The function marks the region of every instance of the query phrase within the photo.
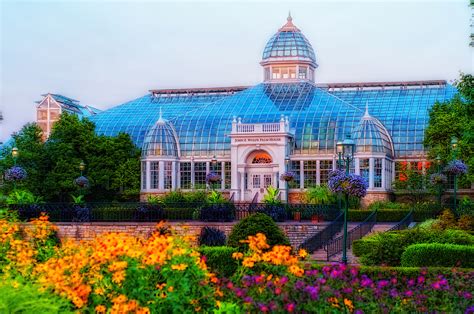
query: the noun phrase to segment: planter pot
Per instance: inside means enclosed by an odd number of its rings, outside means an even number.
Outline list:
[[[323,222],[323,217],[322,215],[314,214],[311,217],[311,222],[315,223],[319,222]]]
[[[300,221],[301,219],[301,212],[294,212],[293,215],[293,219],[296,221]]]

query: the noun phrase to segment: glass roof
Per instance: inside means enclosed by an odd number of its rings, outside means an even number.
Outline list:
[[[346,90],[330,91],[317,87],[310,82],[300,83],[263,83],[231,95],[203,95],[153,96],[147,95],[93,116],[89,119],[95,122],[98,134],[115,135],[121,132],[129,133],[137,146],[141,147],[148,129],[155,123],[159,116],[159,111],[162,107],[164,117],[173,123],[178,137],[182,156],[229,156],[231,123],[234,116],[242,117],[242,123],[255,123],[278,122],[282,114],[288,116],[295,133],[295,146],[292,154],[334,154],[336,141],[343,140],[344,135],[352,131],[362,118],[367,101],[372,115],[380,120],[387,129],[393,141],[396,157],[419,156],[423,151],[423,135],[428,119],[428,110],[435,102],[450,99],[457,91],[451,86],[445,85],[434,88],[384,89],[361,91]]]
[[[366,113],[359,123],[356,127],[353,133],[353,137],[355,140],[356,148],[356,152],[361,153],[383,153],[390,157],[393,157],[393,147],[392,142],[390,136],[385,128],[378,119],[373,117],[368,114],[368,110],[366,110]]]
[[[156,123],[147,133],[144,140],[142,148],[142,157],[156,157],[161,156],[178,157],[178,147],[177,136],[175,130],[173,126],[170,122],[165,120],[160,117]]]
[[[278,32],[270,38],[265,47],[262,58],[264,60],[269,58],[278,57],[300,57],[304,59],[310,59],[308,60],[316,64],[316,59],[314,51],[311,45],[304,35],[299,31],[294,31],[290,32]]]

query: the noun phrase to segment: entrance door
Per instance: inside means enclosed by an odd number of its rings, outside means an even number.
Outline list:
[[[249,188],[251,191],[251,198],[250,202],[255,197],[256,193],[258,193],[258,197],[257,199],[259,203],[262,200],[264,195],[266,194],[266,190],[269,186],[273,185],[273,175],[270,173],[252,173],[249,175],[250,181]]]

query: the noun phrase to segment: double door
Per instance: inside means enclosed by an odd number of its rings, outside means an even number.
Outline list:
[[[248,177],[249,179],[248,185],[251,192],[252,201],[255,196],[257,192],[258,194],[257,199],[259,203],[263,198],[263,197],[266,193],[266,189],[270,186],[275,186],[273,180],[274,182],[273,174],[271,173],[267,173],[263,172],[263,173],[258,172],[256,173],[250,173]]]

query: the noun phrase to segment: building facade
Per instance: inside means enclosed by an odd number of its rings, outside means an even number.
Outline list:
[[[295,25],[290,15],[286,22],[266,44],[261,61],[263,82],[254,86],[176,89],[154,89],[144,96],[91,116],[99,134],[116,135],[120,132],[127,132],[142,150],[141,173],[141,193],[143,198],[150,194],[159,194],[174,190],[206,189],[206,175],[211,172],[217,172],[222,180],[214,187],[226,193],[235,201],[259,201],[269,185],[280,188],[282,199],[297,202],[305,189],[328,183],[328,173],[337,167],[336,143],[349,135],[356,141],[356,154],[349,171],[365,176],[369,184],[369,193],[365,200],[387,199],[397,172],[410,166],[424,172],[428,166],[423,145],[424,131],[428,122],[428,111],[435,102],[450,100],[457,90],[443,80],[433,81],[317,84],[317,58],[311,43]],[[288,187],[279,175],[288,170],[297,175]]]

